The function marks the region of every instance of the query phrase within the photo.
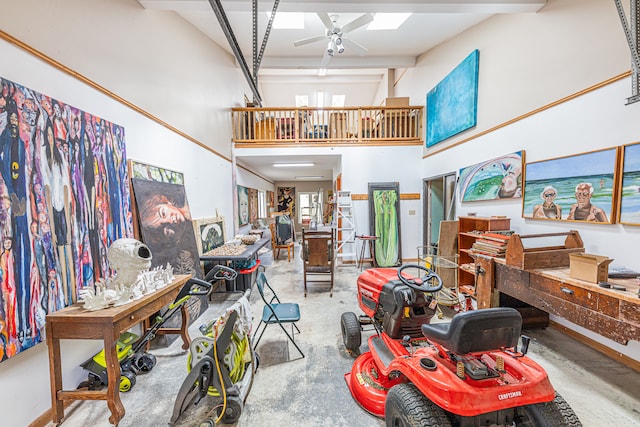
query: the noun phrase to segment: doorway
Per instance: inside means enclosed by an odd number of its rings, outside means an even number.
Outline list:
[[[425,216],[424,221],[425,226],[424,228],[423,245],[437,248],[439,238],[441,220],[452,220],[456,218],[455,204],[456,190],[456,173],[454,173],[428,178],[424,180],[423,187],[424,202],[423,211]]]

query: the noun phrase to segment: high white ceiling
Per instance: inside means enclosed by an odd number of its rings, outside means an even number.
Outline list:
[[[418,56],[495,14],[514,13],[535,13],[545,6],[546,0],[402,0],[398,1],[368,0],[280,0],[277,12],[304,12],[305,29],[295,30],[272,29],[266,43],[258,76],[260,90],[264,105],[275,106],[293,105],[293,99],[281,98],[283,80],[300,94],[300,87],[308,87],[310,93],[334,85],[341,85],[352,92],[347,96],[346,105],[372,105],[372,95],[383,82],[386,69],[404,69],[414,65]],[[295,48],[293,41],[326,34],[326,29],[317,13],[325,13],[338,16],[338,22],[343,25],[366,13],[413,13],[397,30],[367,30],[365,26],[349,32],[347,37],[369,50],[364,56],[351,49],[346,48],[344,53],[335,55],[328,63],[326,76],[319,76],[318,71],[327,47],[326,39]],[[175,12],[227,51],[232,51],[212,7],[216,0],[137,0],[144,8]],[[219,0],[247,64],[252,69],[252,46],[253,28],[251,0]],[[238,163],[251,167],[262,176],[275,181],[293,180],[302,173],[298,170],[276,169],[270,166],[276,159],[251,158],[238,156]],[[322,167],[306,169],[303,175],[321,175],[331,179],[330,171],[340,161],[338,155],[331,158],[302,159],[313,161]],[[260,0],[258,4],[258,50],[262,44],[268,20],[266,12],[272,11],[275,2]],[[361,97],[355,93],[358,87],[363,88]],[[290,155],[280,161],[293,161]]]

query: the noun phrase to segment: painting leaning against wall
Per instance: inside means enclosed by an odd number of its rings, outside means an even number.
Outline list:
[[[124,128],[9,80],[0,78],[0,231],[2,235],[2,249],[0,255],[0,361],[6,360],[42,341],[46,314],[59,310],[76,302],[79,290],[110,274],[106,254],[111,243],[119,238],[133,236],[125,147]]]

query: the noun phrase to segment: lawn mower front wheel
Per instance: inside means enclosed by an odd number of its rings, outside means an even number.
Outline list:
[[[149,353],[144,353],[135,359],[135,365],[139,370],[143,372],[147,372],[151,371],[156,364],[156,358],[153,354]]]
[[[387,427],[452,427],[451,423],[445,412],[439,407],[429,400],[411,383],[402,383],[394,386],[389,390],[385,403],[385,418]]]
[[[344,344],[347,350],[353,354],[357,354],[361,345],[361,326],[356,314],[352,312],[346,312],[341,315],[341,330]]]

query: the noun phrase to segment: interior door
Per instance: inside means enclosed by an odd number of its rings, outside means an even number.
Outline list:
[[[449,174],[425,179],[423,184],[424,202],[424,222],[426,226],[424,228],[423,245],[433,247],[437,247],[439,238],[440,226],[440,221],[445,220],[452,220],[456,218],[455,206],[456,188],[456,173]]]

